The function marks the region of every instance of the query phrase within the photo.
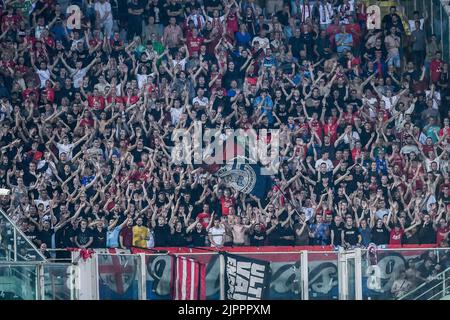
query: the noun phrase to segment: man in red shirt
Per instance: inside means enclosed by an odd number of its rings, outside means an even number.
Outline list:
[[[231,193],[229,189],[225,189],[224,191],[224,195],[220,198],[222,212],[222,216],[227,216],[230,212],[230,207],[234,207],[236,202],[236,198],[235,196],[231,196]]]
[[[209,211],[210,210],[209,205],[209,204],[204,204],[203,207],[203,211],[197,215],[197,217],[205,230],[207,228],[209,224],[211,219],[211,215]]]
[[[439,51],[436,52],[436,56],[432,61],[431,59],[430,68],[430,76],[431,80],[433,83],[437,83],[439,81],[441,73],[441,70],[443,62],[441,59],[441,52]]]
[[[133,221],[132,219],[128,219],[128,221],[125,227],[124,226],[120,232],[119,237],[120,247],[123,249],[127,249],[131,248],[132,245],[133,235],[132,229],[133,225]]]
[[[440,218],[442,219],[439,219],[439,224],[436,228],[436,242],[438,246],[442,246],[447,247],[448,245],[448,237],[450,232],[450,228],[447,224],[446,220],[444,218]]]
[[[193,30],[192,28],[192,33],[186,37],[186,43],[190,57],[195,52],[199,52],[202,44],[210,42],[210,40],[206,40],[202,37],[198,35],[198,30],[194,28]]]

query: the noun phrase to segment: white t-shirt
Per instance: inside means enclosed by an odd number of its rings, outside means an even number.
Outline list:
[[[50,72],[47,68],[47,70],[40,70],[40,69],[35,72],[38,74],[40,81],[40,87],[41,89],[45,87],[45,85],[46,81],[50,79]]]
[[[327,171],[332,171],[334,167],[332,162],[329,158],[328,160],[318,159],[315,164],[315,167],[317,171],[320,167],[322,163],[325,163],[327,168]]]
[[[396,96],[391,96],[390,98],[386,96],[382,96],[381,99],[385,104],[385,109],[389,111],[392,109],[392,108],[396,103],[400,97],[398,95]]]
[[[95,11],[96,11],[99,13],[100,19],[103,19],[105,15],[109,12],[109,15],[107,19],[105,20],[108,22],[112,22],[111,6],[110,3],[105,1],[103,4],[99,2],[96,2],[94,7]]]
[[[142,89],[143,86],[147,83],[148,75],[144,74],[137,74],[136,76],[138,84],[138,88],[141,89]]]
[[[86,68],[81,68],[83,69],[75,70],[72,74],[72,76],[74,84],[74,88],[80,88],[82,85],[83,78],[84,78],[87,72]]]
[[[415,21],[417,20],[410,20],[408,21],[409,25],[409,28],[411,32],[415,31],[416,30],[415,25]],[[422,19],[424,18],[420,19],[420,27],[423,31],[424,22],[424,19]]]
[[[172,124],[176,125],[179,122],[181,114],[183,113],[183,109],[182,107],[178,108],[173,108],[173,106],[170,110],[170,111],[171,116]]]
[[[72,159],[72,149],[74,148],[74,144],[68,144],[66,145],[58,143],[56,145],[59,151],[59,155],[63,154],[61,153],[66,153],[68,161]]]
[[[185,66],[187,62],[187,60],[188,59],[184,58],[180,60],[176,60],[174,59],[172,60],[173,66],[173,67],[180,66],[181,68],[181,70],[185,70]]]
[[[207,97],[205,97],[199,98],[198,96],[194,98],[192,102],[194,105],[197,101],[199,105],[199,106],[204,107],[206,107],[208,105],[209,101]]]
[[[222,227],[217,227],[219,228],[213,227],[209,229],[209,232],[212,236],[212,238],[216,245],[222,245],[223,243],[223,237],[225,233],[225,229]],[[215,245],[211,243],[211,246],[215,246]]]

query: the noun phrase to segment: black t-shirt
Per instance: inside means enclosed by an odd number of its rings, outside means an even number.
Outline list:
[[[419,240],[420,244],[432,244],[436,243],[436,235],[432,225],[432,223],[428,223],[427,225],[423,224],[420,227],[418,233]]]
[[[180,232],[175,231],[170,237],[170,245],[173,246],[178,247],[182,247],[186,246],[187,242],[186,237],[187,239],[185,230],[183,230]]]
[[[71,237],[73,237],[75,231],[70,223],[68,224],[56,231],[55,236],[56,249],[57,248],[64,248],[73,247],[74,245],[71,240]]]
[[[144,9],[143,5],[139,1],[135,4],[131,2],[128,5],[128,9],[137,10]],[[138,19],[136,20],[141,21],[142,17],[142,15],[140,15],[130,14],[130,18],[134,19]]]
[[[154,229],[155,246],[158,247],[162,247],[169,246],[170,244],[170,228],[166,223],[162,226],[156,225]]]
[[[359,229],[355,227],[353,227],[349,228],[345,226],[343,229],[344,237],[344,241],[349,244],[354,246],[354,245],[358,244],[358,237],[360,234]]]
[[[39,240],[40,240],[44,243],[46,243],[47,247],[50,248],[52,247],[51,242],[52,244],[52,235],[54,234],[54,230],[52,229],[48,229],[50,230],[41,230],[39,233]]]
[[[386,225],[382,225],[381,229],[376,226],[372,229],[371,234],[372,232],[372,242],[376,244],[377,245],[383,245],[388,244],[389,240],[389,232],[385,226]]]
[[[253,246],[264,246],[265,242],[267,236],[265,231],[255,231],[251,234],[250,239],[250,245]]]
[[[77,241],[79,245],[86,245],[89,241],[92,236],[92,231],[88,228],[87,228],[83,231],[82,232],[81,228],[77,230],[75,234],[76,238]]]
[[[197,229],[194,229],[192,233],[192,245],[195,247],[201,247],[205,246],[206,242],[207,233],[203,228],[199,233]]]
[[[227,90],[228,88],[229,90],[232,80],[236,80],[238,82],[243,80],[244,76],[244,72],[242,72],[238,69],[236,69],[236,65],[233,71],[227,71],[224,75],[222,79],[222,82]]]
[[[341,235],[344,225],[342,221],[338,226],[334,221],[330,224],[330,231],[333,231],[334,235],[334,239],[332,245],[342,245],[341,236]]]
[[[106,242],[107,232],[105,228],[102,228],[101,232],[100,230],[99,232],[98,228],[95,228],[92,233],[93,237],[93,242],[91,246],[93,248],[106,248]]]
[[[40,235],[38,231],[34,230],[34,231],[31,232],[31,231],[24,232],[24,233],[32,242],[36,244],[37,243],[36,240],[40,240]]]

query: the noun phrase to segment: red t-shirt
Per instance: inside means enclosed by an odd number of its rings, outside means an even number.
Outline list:
[[[105,109],[105,101],[104,97],[100,96],[94,97],[96,96],[88,96],[87,101],[88,99],[88,104],[90,108],[94,108],[94,103],[97,102],[100,104],[96,107],[96,110],[101,110]]]
[[[114,99],[115,103],[124,103],[124,99],[122,97],[116,96]],[[112,103],[113,99],[113,97],[112,96],[108,96],[106,100],[108,104]]]
[[[95,124],[93,119],[87,119],[83,118],[80,122],[80,126],[83,127],[93,127],[94,125]]]
[[[317,120],[311,120],[309,123],[309,125],[311,129],[311,131],[315,132],[319,137],[320,138],[322,139],[322,127],[321,123]]]
[[[43,90],[43,94],[44,93],[46,97],[49,102],[53,102],[54,100],[55,94],[55,90],[52,88],[46,88]]]
[[[221,203],[222,213],[223,216],[227,216],[229,213],[229,207],[233,207],[235,204],[235,200],[233,197],[229,197],[227,198],[224,196],[222,196],[220,200]]]
[[[390,237],[389,244],[394,245],[401,245],[401,241],[405,230],[401,229],[397,231],[396,231],[394,227],[390,232]]]
[[[123,240],[123,245],[128,248],[132,246],[133,233],[132,232],[132,227],[126,226],[124,226],[120,232],[120,236],[122,236]]]
[[[442,61],[440,60],[433,59],[430,64],[430,69],[431,79],[433,83],[437,83],[440,77],[441,73],[441,67]]]
[[[199,36],[195,37],[191,36],[188,36],[186,40],[187,45],[190,56],[191,55],[195,52],[199,52],[200,50],[200,48],[204,41],[204,38],[203,38]]]
[[[352,158],[355,163],[356,161],[356,157],[358,157],[361,153],[362,150],[361,149],[353,148],[351,152],[352,154]]]
[[[209,224],[211,217],[212,216],[208,213],[203,212],[197,215],[198,219],[199,217],[199,221],[202,225],[204,229],[205,228],[206,229]]]
[[[450,142],[450,127],[446,128],[441,128],[439,131],[439,137],[441,137],[445,135],[446,133],[447,137],[447,141]]]
[[[446,239],[445,234],[450,231],[450,228],[447,226],[443,228],[439,227],[437,230],[436,235],[436,243],[439,245]]]
[[[337,138],[337,130],[338,126],[337,122],[334,121],[331,125],[329,124],[325,124],[323,128],[324,130],[325,135],[329,135],[330,137],[330,141],[333,145]]]

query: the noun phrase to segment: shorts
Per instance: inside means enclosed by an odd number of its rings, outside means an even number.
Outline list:
[[[400,68],[401,64],[401,61],[399,53],[398,55],[392,56],[387,62],[388,65],[393,65],[397,68]]]

